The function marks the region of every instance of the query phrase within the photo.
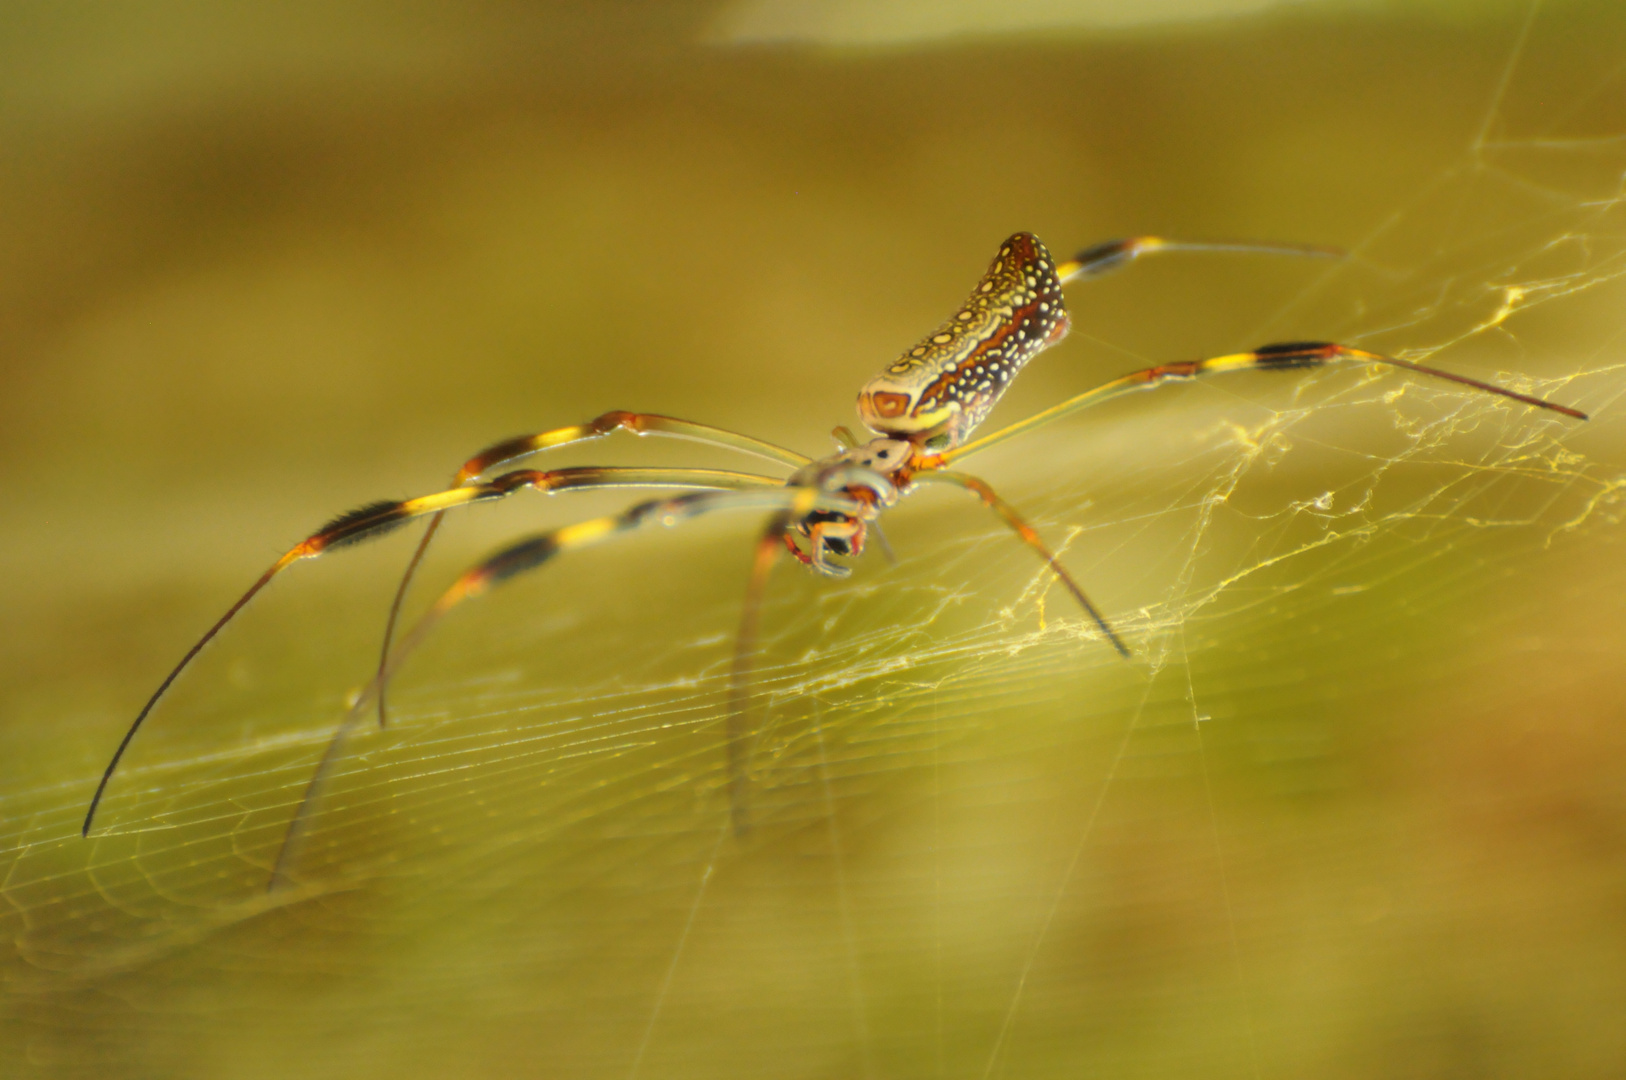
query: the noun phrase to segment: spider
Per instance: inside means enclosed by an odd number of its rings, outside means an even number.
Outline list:
[[[978,439],[970,438],[1029,360],[1067,335],[1070,323],[1061,286],[1072,279],[1100,276],[1153,252],[1232,251],[1336,257],[1332,249],[1280,244],[1180,242],[1145,235],[1098,244],[1058,264],[1035,235],[1022,231],[1006,240],[967,301],[937,330],[863,385],[856,408],[871,437],[862,441],[844,426],[834,429],[840,450],[818,460],[745,434],[662,415],[612,410],[587,423],[510,439],[479,452],[459,469],[447,490],[407,500],[371,503],[337,517],[287,551],[190,648],[141,709],[109,761],[85,816],[81,834],[88,837],[100,802],[129,744],[159,700],[200,651],[276,576],[296,562],[381,536],[417,517],[431,518],[393,598],[376,675],[332,738],[290,824],[273,870],[271,888],[286,878],[306,812],[323,783],[348,724],[374,699],[380,726],[386,722],[385,693],[389,679],[431,626],[456,605],[574,549],[653,524],[669,526],[717,510],[750,510],[769,515],[756,545],[735,645],[726,751],[734,829],[745,831],[746,714],[762,601],[771,569],[784,553],[817,574],[841,578],[851,571],[831,558],[859,556],[880,514],[922,484],[948,484],[973,493],[1036,552],[1111,646],[1128,659],[1129,648],[1027,521],[983,480],[952,468],[959,460],[1101,402],[1131,392],[1223,372],[1304,370],[1338,362],[1391,366],[1452,382],[1580,420],[1588,417],[1575,409],[1449,372],[1331,342],[1282,342],[1239,353],[1148,367],[1115,379]],[[583,521],[518,540],[462,574],[396,646],[394,628],[413,576],[447,511],[529,490],[544,492],[609,488],[689,489],[687,493],[640,502],[620,514]],[[788,479],[735,471],[658,467],[580,467],[492,472],[527,455],[609,435],[618,430],[692,440],[766,459],[791,470]]]

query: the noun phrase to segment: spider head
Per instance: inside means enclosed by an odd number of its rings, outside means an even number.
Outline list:
[[[845,450],[802,468],[788,480],[792,486],[812,487],[828,493],[845,495],[856,504],[853,511],[814,510],[793,521],[790,528],[806,540],[806,551],[786,534],[786,546],[805,566],[827,576],[845,577],[849,568],[829,562],[827,557],[857,555],[863,551],[868,523],[877,519],[882,510],[892,505],[908,485],[916,448],[910,441],[882,437]]]
[[[863,502],[887,507],[896,499],[898,487],[906,482],[908,467],[914,459],[915,444],[909,440],[881,437],[811,463],[794,474],[788,482],[794,486],[813,486],[828,492],[845,491]]]

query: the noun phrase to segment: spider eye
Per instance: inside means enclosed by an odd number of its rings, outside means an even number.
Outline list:
[[[876,457],[881,460],[886,460],[889,456],[889,451],[884,449],[877,451]]]

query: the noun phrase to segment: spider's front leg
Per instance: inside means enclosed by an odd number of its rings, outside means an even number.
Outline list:
[[[657,414],[612,410],[587,422],[505,440],[484,449],[465,462],[450,481],[453,487],[470,484],[492,469],[530,455],[604,437],[622,429],[634,434],[672,437],[738,451],[800,469],[809,465],[813,459],[775,444],[723,428]],[[400,614],[412,582],[445,516],[437,512],[431,519],[398,584],[387,617],[375,675],[380,687],[377,702],[377,715],[380,728],[388,722],[383,674],[389,659]]]
[[[148,699],[120,741],[99,782],[82,825],[82,835],[88,836],[101,800],[125,752],[155,706],[191,662],[276,576],[297,562],[385,535],[416,517],[434,514],[437,519],[451,509],[502,498],[527,488],[546,492],[627,487],[696,488],[729,491],[782,490],[782,484],[770,477],[724,471],[657,468],[581,467],[548,471],[516,470],[484,482],[474,483],[409,500],[376,502],[340,515],[287,551],[196,641]]]
[[[716,510],[765,510],[775,512],[766,542],[759,545],[751,587],[758,600],[785,524],[819,511],[856,515],[863,505],[842,492],[830,492],[817,487],[776,485],[744,489],[703,491],[640,503],[619,514],[596,518],[526,537],[507,546],[461,575],[400,641],[382,673],[365,689],[334,733],[302,797],[278,855],[268,887],[274,889],[285,882],[296,857],[305,822],[333,767],[345,735],[439,621],[457,606],[515,578],[540,568],[562,554],[653,525],[669,527]],[[736,721],[730,721],[729,755],[732,768],[744,759]],[[740,632],[754,642],[755,622],[747,620]],[[747,612],[752,621],[760,604],[748,603]]]

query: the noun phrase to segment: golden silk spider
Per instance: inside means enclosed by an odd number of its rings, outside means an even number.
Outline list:
[[[970,438],[1027,362],[1066,335],[1070,323],[1061,288],[1066,281],[1108,273],[1148,253],[1175,251],[1231,251],[1320,256],[1338,254],[1325,248],[1255,243],[1189,243],[1142,236],[1096,245],[1057,265],[1038,238],[1025,232],[1010,236],[965,304],[940,328],[867,382],[858,396],[858,413],[873,437],[862,442],[843,426],[836,429],[840,452],[817,459],[741,433],[662,415],[614,411],[582,424],[506,440],[468,459],[446,490],[408,500],[371,503],[337,517],[285,553],[195,643],[149,698],[116,748],[92,797],[81,832],[88,837],[101,799],[128,746],[158,701],[194,658],[271,579],[295,562],[382,535],[414,518],[430,516],[428,526],[403,575],[387,618],[379,666],[368,690],[333,736],[286,832],[270,885],[286,880],[304,816],[323,783],[349,721],[373,698],[383,725],[387,682],[428,629],[453,606],[573,549],[651,524],[669,525],[716,510],[752,510],[770,515],[756,545],[735,646],[726,747],[731,803],[736,830],[743,830],[748,694],[762,601],[771,568],[783,552],[816,573],[842,577],[850,571],[829,558],[859,555],[878,515],[921,483],[946,483],[973,493],[1039,555],[1111,645],[1127,659],[1130,650],[1031,526],[984,481],[949,467],[960,459],[1121,394],[1212,374],[1250,370],[1288,371],[1346,362],[1402,368],[1582,420],[1588,417],[1575,409],[1449,372],[1326,341],[1270,344],[1247,352],[1154,366],[1119,377],[979,439]],[[396,624],[410,582],[447,511],[528,489],[544,492],[612,488],[688,489],[688,493],[638,503],[622,513],[549,530],[514,542],[460,576],[398,644],[394,642]],[[491,473],[498,467],[538,452],[610,435],[618,430],[692,440],[766,459],[792,471],[786,479],[734,471],[661,467],[576,467]]]

